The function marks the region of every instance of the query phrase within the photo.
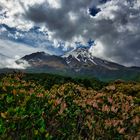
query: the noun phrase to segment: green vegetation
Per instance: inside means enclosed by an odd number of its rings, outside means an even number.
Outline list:
[[[70,83],[78,84],[85,87],[86,88],[90,88],[88,87],[95,89],[95,90],[99,90],[103,88],[103,87],[108,84],[104,82],[102,82],[100,81],[95,78],[85,78],[77,77],[75,78],[63,76],[51,74],[42,73],[38,74],[40,73],[36,74],[27,74],[23,76],[23,79],[27,81],[34,81],[34,82],[39,84],[43,86],[46,89],[50,90],[55,84],[60,85],[67,83],[68,83],[72,82]]]
[[[44,74],[28,74],[17,73],[13,74],[1,75],[0,84],[0,139],[3,140],[72,140],[118,140],[125,140],[134,139],[136,140],[140,138],[140,83],[136,82],[125,82],[120,80],[110,83],[104,83],[96,79],[85,79],[65,77],[60,76],[56,75]]]

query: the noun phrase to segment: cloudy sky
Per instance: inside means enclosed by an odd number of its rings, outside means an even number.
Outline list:
[[[140,0],[0,0],[0,55],[8,56],[10,58],[14,60],[27,54],[38,51],[44,51],[50,54],[62,55],[64,53],[76,47],[76,42],[80,42],[83,45],[88,46],[89,40],[94,40],[94,44],[91,46],[90,51],[94,56],[102,58],[122,64],[128,66],[140,66]],[[2,58],[4,59],[4,57],[0,57],[0,67],[4,66],[3,65]]]

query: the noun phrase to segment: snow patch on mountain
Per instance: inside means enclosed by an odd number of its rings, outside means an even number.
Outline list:
[[[74,49],[71,51],[62,56],[63,58],[67,58],[70,57],[74,58],[80,62],[87,63],[87,61],[89,61],[95,64],[96,65],[97,65],[95,61],[94,60],[95,57],[89,52],[89,48],[85,47],[79,47],[75,49]],[[68,61],[67,59],[67,63],[70,63],[69,59]]]

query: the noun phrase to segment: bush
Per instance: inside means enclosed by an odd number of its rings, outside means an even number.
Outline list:
[[[127,139],[139,139],[140,129],[140,110],[137,100],[140,98],[128,95],[118,91],[114,85],[108,86],[101,91],[97,91],[91,88],[88,89],[80,85],[72,83],[68,83],[55,85],[49,90],[31,80],[25,80],[25,75],[19,73],[17,74],[10,74],[4,77],[0,81],[0,135],[0,139],[4,140],[6,139],[10,140],[17,139],[30,139],[36,139],[40,140],[49,139],[47,140],[56,139],[60,140],[71,139],[69,140],[78,139],[89,139],[87,140],[96,139],[118,140]]]

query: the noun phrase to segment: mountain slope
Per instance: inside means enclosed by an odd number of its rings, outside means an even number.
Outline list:
[[[81,47],[83,48],[77,48],[69,52],[62,56],[58,56],[46,54],[45,52],[38,52],[28,55],[27,55],[20,59],[25,60],[30,64],[30,66],[27,70],[27,71],[36,72],[54,73],[63,74],[71,76],[77,76],[92,77],[96,77],[102,80],[103,78],[103,80],[126,79],[133,79],[133,77],[135,77],[140,74],[140,68],[138,67],[126,67],[119,64],[107,61],[93,56],[86,47]]]
[[[77,48],[74,50],[70,52],[69,52],[63,56],[62,56],[66,61],[69,65],[69,66],[74,68],[74,67],[78,66],[76,67],[83,68],[92,68],[90,67],[96,68],[94,67],[100,68],[98,67],[105,69],[113,70],[117,70],[124,67],[124,66],[111,62],[104,60],[101,59],[93,56],[89,51],[90,50],[86,47],[82,47],[84,48]]]
[[[58,56],[46,54],[45,52],[35,52],[37,53],[33,53],[29,55],[24,56],[22,59],[27,61],[31,66],[31,67],[35,68],[39,68],[37,69],[42,68],[48,67],[52,68],[59,69],[67,68],[67,64],[64,59]]]

